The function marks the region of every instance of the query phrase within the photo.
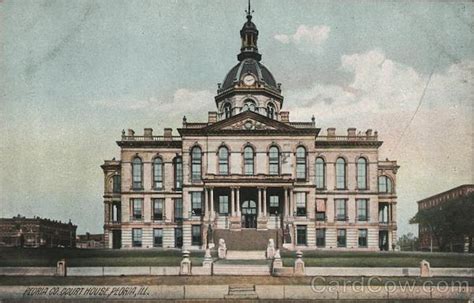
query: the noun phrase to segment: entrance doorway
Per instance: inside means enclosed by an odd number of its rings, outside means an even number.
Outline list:
[[[384,230],[380,231],[379,232],[379,249],[382,251],[387,251],[389,250],[388,235],[388,231]]]
[[[121,247],[121,230],[113,230],[112,233],[112,248],[115,249],[120,249]]]
[[[241,211],[242,213],[242,227],[247,228],[256,228],[257,226],[257,206],[255,201],[251,200],[247,200],[242,203]]]

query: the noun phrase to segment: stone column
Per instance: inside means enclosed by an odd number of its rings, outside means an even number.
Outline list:
[[[208,189],[206,188],[204,188],[204,194],[205,210],[205,216],[203,217],[207,218],[210,218],[209,208],[208,206],[209,202]]]
[[[237,211],[237,215],[240,219],[241,215],[240,204],[240,187],[237,187],[236,192],[237,196],[236,198],[237,208],[236,206]]]
[[[234,217],[235,215],[235,189],[233,188],[231,188],[231,216]]]
[[[293,190],[291,187],[289,190],[289,216],[292,217],[294,213],[294,195]]]
[[[267,215],[267,188],[263,188],[263,216],[266,217]]]
[[[289,215],[289,210],[288,199],[288,195],[289,189],[288,188],[284,188],[283,202],[284,208],[284,216],[288,217]]]
[[[212,221],[215,217],[214,204],[214,199],[213,188],[210,188],[210,194],[209,192],[210,197],[209,202],[210,200],[210,217]]]
[[[261,188],[258,188],[258,199],[257,208],[258,214],[258,218],[260,218],[262,214],[262,206],[261,208],[262,202],[262,197]]]

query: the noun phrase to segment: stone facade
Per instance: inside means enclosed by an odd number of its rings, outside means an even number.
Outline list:
[[[257,46],[258,31],[249,14],[241,32],[242,46],[238,63],[218,86],[216,100],[217,112],[209,112],[207,122],[188,122],[185,116],[178,136],[173,136],[171,129],[166,128],[162,136],[156,136],[150,128],[145,129],[143,135],[136,135],[133,130],[123,131],[121,139],[117,143],[121,149],[120,160],[107,160],[102,166],[104,173],[105,242],[108,247],[127,248],[177,247],[188,249],[206,249],[215,231],[253,229],[257,231],[276,230],[278,239],[274,239],[276,244],[292,250],[318,249],[393,250],[396,239],[396,175],[398,167],[396,161],[380,160],[378,154],[381,143],[376,132],[369,130],[362,133],[350,127],[345,135],[336,135],[335,128],[329,128],[323,136],[313,117],[311,121],[301,122],[290,121],[290,112],[282,111],[283,99],[280,86],[266,67],[261,64]],[[266,248],[268,239],[264,239],[262,249]]]

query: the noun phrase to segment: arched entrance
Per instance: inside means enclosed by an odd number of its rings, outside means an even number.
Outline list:
[[[242,203],[241,211],[242,213],[242,227],[247,228],[256,228],[257,226],[257,206],[255,201],[251,200],[247,200]]]

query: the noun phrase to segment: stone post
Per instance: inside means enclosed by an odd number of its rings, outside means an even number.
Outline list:
[[[66,261],[65,259],[62,259],[57,262],[56,273],[55,275],[57,276],[61,276],[63,277],[67,276],[67,272]]]
[[[207,248],[205,254],[202,267],[212,269],[213,260],[211,254],[211,252],[209,248]]]
[[[430,263],[428,261],[424,260],[423,259],[420,263],[420,277],[431,277]]]
[[[191,262],[189,258],[190,254],[190,252],[186,250],[184,250],[183,253],[183,258],[180,264],[180,275],[191,275]]]
[[[304,262],[302,258],[303,254],[302,251],[298,250],[296,253],[296,259],[294,265],[294,275],[297,276],[301,276],[305,274],[305,266]]]
[[[282,258],[281,260],[280,249],[276,250],[272,264],[272,269],[278,268],[282,268],[283,267]]]

